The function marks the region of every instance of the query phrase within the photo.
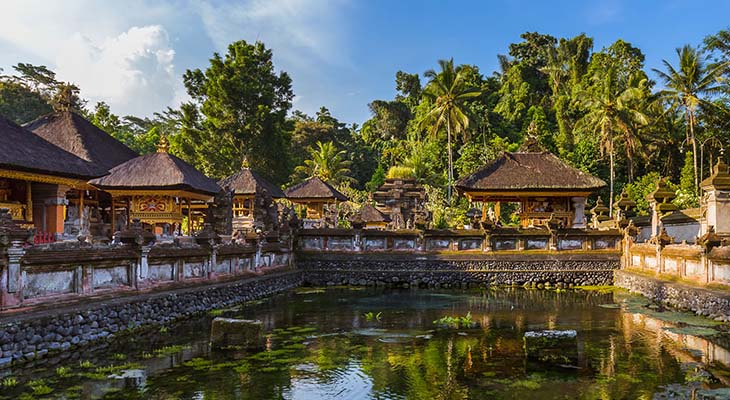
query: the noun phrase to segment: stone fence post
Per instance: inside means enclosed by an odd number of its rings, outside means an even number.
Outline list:
[[[134,219],[127,229],[119,232],[117,238],[123,245],[128,246],[135,250],[137,254],[137,262],[135,263],[133,276],[134,280],[134,287],[137,289],[144,285],[148,277],[149,263],[148,265],[149,253],[157,237],[151,232],[145,231],[139,219]]]
[[[5,266],[0,268],[0,306],[1,308],[21,305],[23,300],[23,286],[21,264],[21,260],[25,254],[24,244],[28,243],[33,236],[33,230],[28,230],[22,228],[12,220],[12,216],[7,208],[2,208],[0,211],[0,251],[4,260],[0,264]]]

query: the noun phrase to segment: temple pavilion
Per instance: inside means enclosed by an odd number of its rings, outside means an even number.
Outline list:
[[[506,202],[519,203],[520,227],[545,225],[549,219],[557,219],[562,226],[568,228],[586,228],[585,211],[586,198],[592,193],[607,185],[604,181],[567,164],[549,152],[505,152],[499,157],[472,174],[459,180],[455,187],[472,202],[482,202],[482,221],[490,215],[499,216],[500,204]],[[489,202],[494,202],[494,210],[486,210]]]
[[[80,191],[94,189],[86,183],[90,179],[104,175],[108,172],[104,167],[84,160],[58,147],[41,137],[0,116],[0,136],[4,142],[0,149],[0,207],[9,209],[14,219],[36,228],[36,232],[48,234],[55,238],[63,233],[65,214],[65,194],[71,190]]]
[[[116,204],[123,204],[125,211],[123,224],[128,225],[133,219],[138,219],[154,230],[155,234],[162,236],[170,236],[184,233],[192,235],[202,224],[206,206],[221,189],[216,182],[176,156],[168,153],[169,142],[162,136],[157,152],[134,158],[111,169],[109,175],[89,181],[92,185],[109,193]],[[184,217],[187,223],[183,226]]]
[[[282,190],[249,168],[248,163],[244,160],[244,165],[240,171],[218,182],[220,187],[233,191],[232,209],[234,230],[251,230],[255,227],[270,228],[265,226],[277,222],[271,221],[271,214],[277,212],[276,207],[272,200],[286,197]]]
[[[365,229],[386,229],[391,221],[391,218],[387,215],[379,210],[374,206],[370,204],[366,204],[358,211],[356,215],[362,223]]]
[[[109,171],[116,166],[139,156],[140,155],[78,114],[70,111],[57,111],[39,118],[24,126],[39,136],[64,150]],[[110,237],[113,232],[123,228],[119,225],[111,227],[112,214],[120,214],[124,212],[123,204],[112,204],[112,198],[109,193],[87,188],[82,190],[70,190],[65,195],[67,205],[64,226],[64,236],[75,239],[80,233],[98,237]],[[114,218],[118,223],[122,218]]]
[[[331,224],[326,219],[334,214],[333,224],[336,226],[338,221],[337,204],[348,200],[348,198],[328,183],[323,181],[318,177],[311,177],[306,180],[285,190],[285,194],[288,200],[300,207],[300,214],[304,219],[304,228],[317,227],[324,227]],[[328,210],[330,206],[334,206],[334,210]]]

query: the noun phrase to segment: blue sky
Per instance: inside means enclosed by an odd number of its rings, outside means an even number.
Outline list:
[[[234,40],[263,41],[274,51],[276,67],[288,72],[293,78],[295,95],[294,108],[312,114],[323,104],[341,121],[361,123],[369,117],[367,104],[374,99],[391,99],[395,94],[394,75],[399,70],[420,74],[436,65],[437,59],[453,57],[457,63],[476,64],[486,76],[497,68],[496,54],[506,54],[509,43],[518,41],[524,31],[537,31],[559,37],[570,37],[584,32],[594,38],[596,51],[622,37],[644,51],[647,68],[661,67],[661,59],[675,60],[674,48],[686,44],[699,44],[704,36],[730,27],[730,1],[684,1],[450,1],[338,0],[320,1],[296,0],[250,0],[238,1],[136,0],[118,1],[74,0],[3,0],[4,23],[0,27],[0,67],[7,71],[18,62],[45,64],[58,72],[59,78],[80,84],[84,98],[107,101],[118,114],[148,115],[187,99],[180,77],[187,68],[204,68],[213,52],[225,52],[226,45]]]

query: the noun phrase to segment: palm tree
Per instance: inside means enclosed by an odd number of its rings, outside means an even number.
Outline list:
[[[432,107],[421,122],[421,127],[429,129],[431,135],[435,136],[445,124],[447,133],[448,169],[448,200],[451,201],[453,175],[452,132],[456,134],[465,133],[469,123],[469,119],[462,106],[466,100],[479,96],[481,92],[479,88],[469,87],[464,81],[464,77],[460,69],[454,67],[453,59],[438,61],[441,71],[438,73],[433,70],[426,71],[424,76],[431,79],[422,94],[431,101]]]
[[[629,87],[624,89],[618,87],[616,80],[617,76],[615,66],[592,77],[593,83],[592,90],[581,92],[578,97],[582,106],[588,112],[576,123],[576,129],[599,134],[601,154],[608,153],[610,166],[610,200],[609,213],[613,208],[615,169],[614,157],[615,142],[619,140],[623,142],[627,153],[627,160],[630,177],[633,177],[633,158],[638,149],[640,143],[637,127],[648,124],[648,118],[640,108],[641,100],[646,90],[646,79],[637,80],[633,79],[629,81]]]
[[[308,177],[316,176],[327,182],[337,184],[355,181],[349,175],[350,171],[349,167],[351,163],[345,159],[346,151],[338,151],[333,142],[327,142],[323,143],[318,141],[315,148],[310,147],[308,150],[309,154],[309,159],[305,160],[303,165],[295,167],[295,172],[301,175]]]
[[[699,106],[707,106],[711,107],[711,103],[701,96],[717,94],[721,89],[718,79],[726,67],[726,63],[722,63],[711,66],[707,66],[701,52],[688,44],[683,47],[675,49],[679,60],[678,70],[674,68],[668,61],[662,60],[667,72],[656,69],[652,70],[665,82],[666,88],[658,94],[675,107],[683,108],[687,124],[686,139],[692,144],[693,154],[695,191],[699,185],[697,151],[697,146],[694,129],[696,124],[696,111]]]

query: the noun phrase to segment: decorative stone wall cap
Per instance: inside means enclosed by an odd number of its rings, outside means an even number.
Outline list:
[[[220,243],[220,237],[214,230],[210,223],[205,223],[203,229],[194,235],[196,243],[200,245],[211,246],[215,244]]]
[[[651,239],[652,243],[661,246],[659,247],[664,247],[667,245],[671,244],[673,242],[673,238],[670,236],[668,234],[665,227],[662,227],[660,232],[659,235],[655,236]]]
[[[727,164],[725,164],[721,157],[718,157],[718,161],[713,168],[713,173],[707,178],[701,182],[700,187],[705,190],[711,189],[728,190],[730,189],[730,174],[729,169]]]
[[[156,237],[154,233],[145,230],[139,219],[134,219],[128,228],[118,233],[118,240],[125,244],[140,246],[146,246],[156,241]]]
[[[619,199],[615,204],[614,206],[622,210],[627,210],[635,207],[636,206],[636,202],[632,201],[634,200],[629,199],[628,195],[625,190],[626,189],[622,189],[622,191],[620,194]]]
[[[669,203],[676,197],[676,193],[669,188],[666,178],[662,178],[657,181],[656,187],[654,191],[647,195],[647,200],[656,202],[657,203]]]
[[[718,247],[722,245],[722,238],[716,234],[715,230],[713,225],[710,225],[707,232],[699,238],[698,237],[697,243],[704,248],[705,252],[708,253],[715,247]]]
[[[624,231],[624,232],[627,236],[634,237],[638,235],[640,231],[634,224],[633,220],[629,220],[627,225],[625,226]]]

